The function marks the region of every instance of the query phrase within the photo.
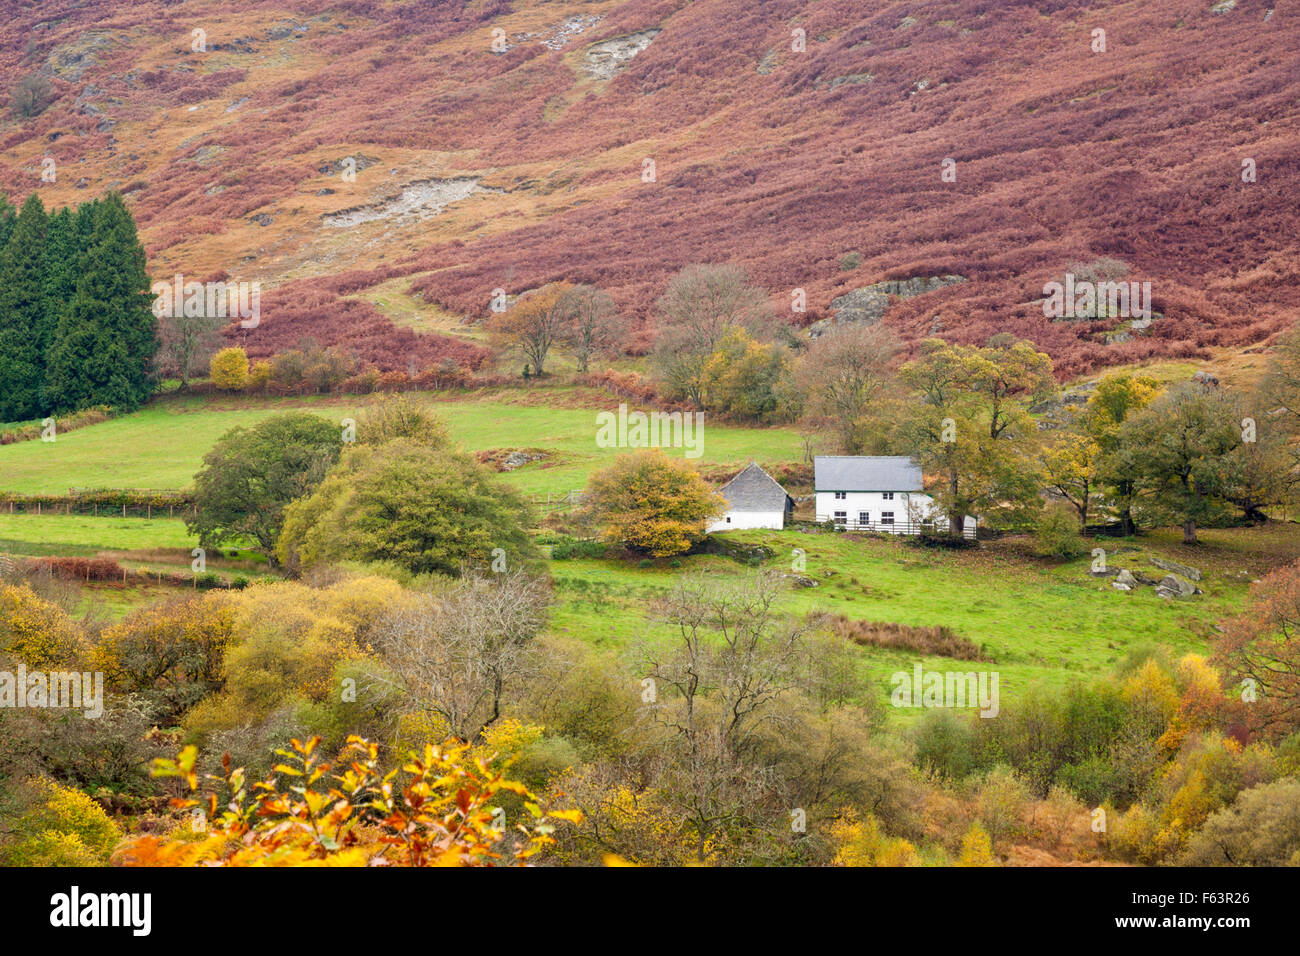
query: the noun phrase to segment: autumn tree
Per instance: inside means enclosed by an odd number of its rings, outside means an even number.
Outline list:
[[[1167,391],[1140,413],[1126,421],[1121,432],[1124,456],[1138,476],[1138,486],[1149,493],[1157,511],[1169,514],[1182,525],[1184,544],[1196,544],[1196,526],[1217,514],[1230,489],[1234,466],[1233,457],[1242,444],[1240,400],[1219,387],[1189,383]]]
[[[587,372],[592,358],[596,356],[617,354],[625,347],[629,325],[611,296],[595,286],[578,284],[565,291],[563,306],[569,320],[563,334],[564,342],[573,353],[579,372]]]
[[[356,420],[356,442],[365,445],[381,445],[398,438],[405,438],[432,448],[450,447],[451,439],[445,423],[433,410],[429,403],[411,394],[399,392],[382,396],[362,410]]]
[[[168,367],[179,377],[182,389],[188,389],[192,375],[206,363],[210,368],[221,341],[219,330],[226,322],[225,318],[202,315],[186,315],[183,309],[175,309],[179,314],[163,314],[158,317],[158,333],[161,357]],[[245,379],[247,378],[247,359],[245,358]]]
[[[724,513],[726,501],[708,486],[694,469],[684,462],[669,458],[660,449],[650,449],[635,454],[620,456],[614,464],[592,476],[586,491],[585,516],[596,525],[607,540],[659,557],[682,553],[704,538],[707,521]]]
[[[782,346],[757,342],[744,329],[736,328],[723,337],[707,358],[701,372],[701,391],[703,407],[749,421],[770,422],[783,416],[782,399],[783,385],[789,369],[789,356]]]
[[[574,301],[569,294],[572,288],[568,283],[552,283],[523,294],[503,313],[492,317],[486,325],[492,339],[499,347],[517,348],[530,363],[534,374],[543,376],[545,363],[553,347],[562,342],[569,333],[573,315]]]
[[[1160,391],[1155,379],[1127,374],[1103,376],[1087,403],[1085,412],[1074,419],[1072,431],[1084,440],[1074,450],[1081,453],[1072,463],[1078,470],[1077,479],[1088,478],[1090,488],[1097,485],[1106,492],[1110,505],[1118,515],[1124,534],[1134,534],[1133,506],[1138,492],[1139,475],[1123,437],[1122,427],[1129,417],[1139,412],[1153,401]]]
[[[817,339],[798,359],[795,369],[795,384],[804,397],[805,423],[815,427],[823,424],[834,435],[838,450],[847,455],[867,454],[870,442],[869,434],[878,419],[891,384],[890,364],[899,347],[896,337],[882,324],[855,323],[838,327]]]
[[[104,631],[91,656],[95,669],[103,671],[110,686],[119,692],[139,694],[151,704],[154,719],[171,726],[184,711],[206,696],[220,689],[224,681],[224,655],[234,630],[235,609],[225,594],[210,594],[167,601],[136,611]]]
[[[211,356],[209,363],[209,374],[211,383],[218,388],[229,391],[237,391],[246,387],[249,381],[249,359],[243,348],[235,346],[222,349]]]
[[[736,329],[743,329],[753,335],[762,336],[772,323],[772,313],[766,290],[750,285],[742,268],[730,265],[691,265],[682,269],[671,281],[656,305],[660,325],[655,341],[654,362],[670,395],[685,398],[701,408],[705,407],[705,368],[710,357],[727,334]]]
[[[1038,431],[1026,409],[1027,401],[1044,396],[1054,385],[1049,358],[1023,342],[997,342],[985,347],[952,345],[936,338],[923,342],[920,355],[903,366],[899,376],[916,397],[903,428],[909,445],[920,457],[924,468],[942,476],[934,497],[947,516],[949,535],[960,535],[967,514],[998,523],[1026,522],[1039,508],[1037,471],[1034,462]]]
[[[763,724],[779,715],[777,701],[797,688],[806,623],[788,620],[776,608],[782,590],[779,575],[760,573],[741,584],[715,582],[699,574],[685,578],[654,605],[653,615],[672,630],[673,639],[664,646],[646,645],[641,652],[647,676],[663,696],[651,717],[666,731],[673,757],[661,789],[685,820],[694,837],[698,861],[703,862],[712,836],[761,802],[766,785],[742,757],[751,748]]]
[[[1216,638],[1212,661],[1225,669],[1245,705],[1243,709],[1247,722],[1257,732],[1273,739],[1280,739],[1300,729],[1300,562],[1274,571],[1254,586],[1250,602],[1245,611],[1228,623],[1225,631]]]
[[[408,713],[427,713],[444,732],[465,743],[481,742],[486,731],[502,716],[505,699],[537,664],[528,646],[546,622],[550,595],[545,580],[518,569],[497,574],[470,574],[429,593],[412,597],[393,610],[378,627],[372,640],[382,666],[367,672],[371,683],[385,685],[399,693]]]

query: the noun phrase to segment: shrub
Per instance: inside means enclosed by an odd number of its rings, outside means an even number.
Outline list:
[[[1086,553],[1087,547],[1079,531],[1077,519],[1065,508],[1049,506],[1043,510],[1036,522],[1034,530],[1034,550],[1038,555],[1046,557],[1074,558]]]
[[[32,783],[35,802],[19,819],[14,828],[10,843],[4,848],[3,858],[6,865],[43,867],[54,866],[104,866],[121,836],[120,831],[99,805],[81,791],[43,779]]]
[[[62,608],[37,596],[26,583],[20,586],[0,585],[0,650],[15,655],[31,668],[46,671],[69,667],[80,662],[86,650],[84,637],[76,624]]]
[[[459,574],[463,566],[483,565],[492,560],[495,549],[505,549],[513,566],[534,562],[540,555],[524,529],[531,516],[527,503],[512,489],[497,481],[468,454],[402,437],[377,446],[352,445],[314,493],[289,505],[276,553],[288,567],[305,569],[328,562],[392,560],[413,573]]]
[[[243,770],[230,770],[214,780],[219,791],[234,796],[219,803],[215,792],[207,796],[211,824],[205,839],[141,837],[127,842],[115,860],[126,866],[193,866],[200,862],[224,866],[300,865],[361,866],[488,865],[500,861],[524,864],[552,842],[553,821],[580,822],[579,811],[546,810],[527,788],[487,769],[465,746],[428,747],[403,756],[401,778],[394,781],[381,770],[378,745],[353,736],[337,768],[314,756],[320,738],[293,742],[276,769],[291,780],[291,785],[274,776],[250,791]],[[198,789],[197,752],[190,746],[175,759],[155,762],[155,775],[183,779],[192,791]],[[493,808],[509,795],[519,798],[531,809],[511,837],[497,823]]]
[[[843,271],[850,271],[858,268],[862,262],[861,254],[854,252],[843,255],[839,262],[839,268]]]
[[[224,677],[224,657],[234,631],[235,606],[222,595],[213,595],[173,600],[137,611],[105,630],[91,655],[94,668],[103,671],[110,686],[125,692],[141,694],[158,708],[158,718],[168,723],[220,686]]]
[[[979,661],[987,660],[979,646],[953,632],[945,626],[912,626],[898,623],[851,620],[841,614],[831,619],[831,629],[838,635],[860,645],[911,650],[925,654],[962,660]]]
[[[34,73],[21,79],[12,91],[11,108],[16,117],[31,118],[37,116],[45,110],[53,100],[53,91],[49,79]]]
[[[249,382],[249,360],[244,350],[239,347],[230,347],[218,351],[210,361],[210,377],[214,386],[223,390],[234,391],[245,389]]]

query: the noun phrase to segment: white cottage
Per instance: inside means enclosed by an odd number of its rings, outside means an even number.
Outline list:
[[[947,532],[948,520],[924,489],[920,464],[908,456],[818,456],[814,458],[815,509],[817,522],[833,521],[836,526],[851,530],[866,530],[902,534],[918,534],[924,531]],[[974,537],[976,524],[974,517],[966,516],[963,527],[964,537]]]
[[[792,513],[794,501],[782,487],[756,463],[752,463],[718,491],[728,501],[728,509],[723,515],[708,525],[706,531],[710,533],[729,530],[754,529],[782,530],[786,519]]]

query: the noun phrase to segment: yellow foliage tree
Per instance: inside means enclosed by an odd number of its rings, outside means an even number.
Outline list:
[[[961,840],[959,859],[955,865],[961,867],[987,867],[996,866],[997,862],[993,854],[991,841],[987,832],[977,823],[973,823]]]
[[[237,347],[229,347],[219,351],[211,358],[209,371],[212,384],[220,389],[235,391],[247,387],[249,380],[249,359],[243,348]]]
[[[660,557],[683,553],[704,537],[707,522],[723,513],[726,501],[708,486],[694,469],[685,463],[670,458],[658,449],[649,449],[632,455],[620,456],[612,466],[592,476],[587,491],[586,513],[600,529],[606,539]]]
[[[188,713],[185,726],[199,732],[237,727],[262,718],[287,701],[296,699],[322,702],[336,698],[335,674],[341,661],[369,656],[369,641],[373,627],[406,594],[399,584],[386,578],[369,576],[344,580],[329,587],[314,589],[293,581],[259,584],[229,596],[235,613],[225,660],[224,688],[220,694],[206,698]]]

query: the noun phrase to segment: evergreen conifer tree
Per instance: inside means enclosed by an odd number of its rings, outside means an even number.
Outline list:
[[[47,302],[45,294],[47,216],[39,196],[33,192],[27,199],[0,254],[0,421],[21,421],[37,417],[43,412],[44,350],[48,339]]]
[[[63,411],[104,404],[125,410],[135,409],[147,399],[152,387],[150,363],[157,346],[145,256],[129,211],[118,194],[112,193],[97,203],[90,218],[94,221],[88,246],[77,262],[75,292],[59,312],[58,323],[48,352],[47,395],[54,410]],[[82,208],[72,220],[78,238],[84,225]]]

